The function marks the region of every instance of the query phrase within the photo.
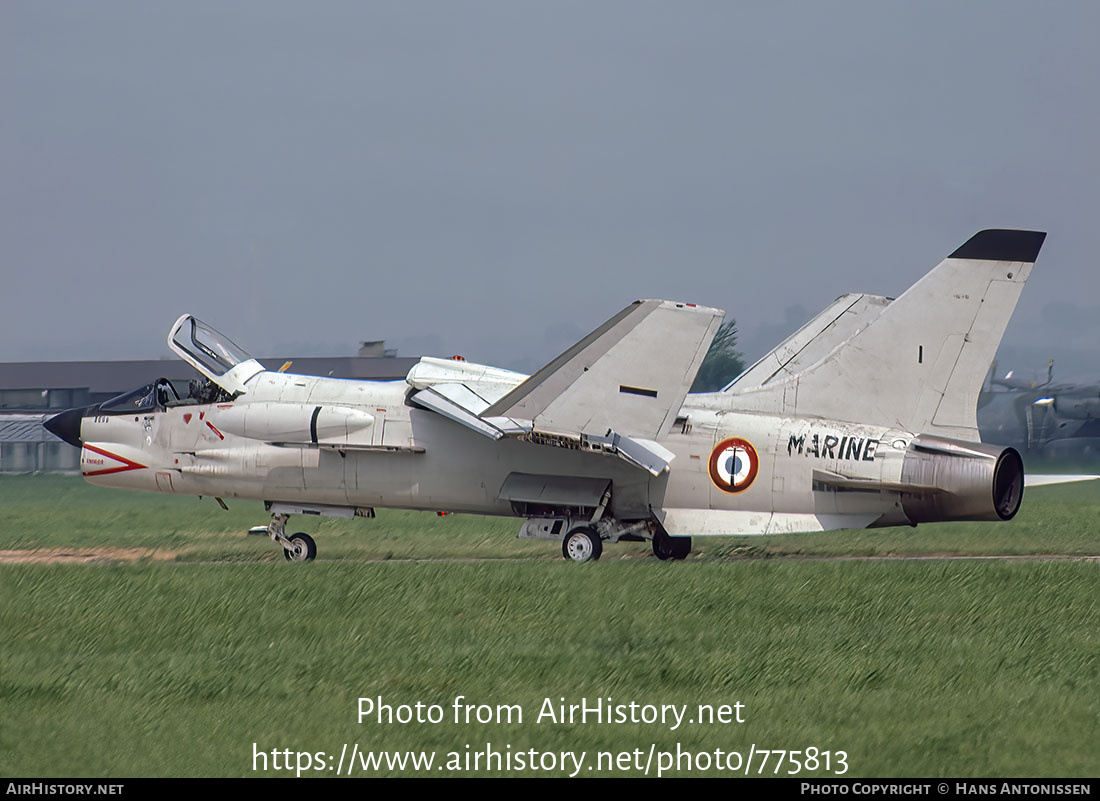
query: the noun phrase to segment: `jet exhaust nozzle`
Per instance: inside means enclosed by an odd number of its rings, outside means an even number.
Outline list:
[[[1014,448],[922,435],[912,441],[902,466],[902,483],[913,486],[913,492],[904,494],[902,500],[903,510],[912,524],[955,520],[1011,520],[1021,506],[1024,482],[1023,460]]]

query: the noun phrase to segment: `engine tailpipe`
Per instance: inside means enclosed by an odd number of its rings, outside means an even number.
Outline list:
[[[925,435],[920,435],[911,442],[902,466],[902,484],[912,486],[912,492],[902,492],[902,507],[911,524],[958,520],[1011,520],[1021,506],[1024,483],[1024,472],[1022,459],[1016,449]]]

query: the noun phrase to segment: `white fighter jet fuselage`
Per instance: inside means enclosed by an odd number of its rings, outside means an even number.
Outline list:
[[[66,412],[47,423],[50,430],[81,448],[81,472],[92,484],[169,493],[264,500],[272,516],[268,531],[291,559],[311,560],[317,548],[309,536],[284,534],[289,514],[371,515],[379,507],[525,517],[519,536],[562,539],[563,554],[580,562],[599,557],[604,541],[650,538],[660,558],[684,558],[692,536],[768,534],[955,520],[1008,520],[1019,510],[1023,489],[1023,465],[1016,451],[979,442],[974,411],[982,380],[1045,235],[1036,232],[992,230],[977,234],[902,296],[887,304],[844,296],[721,392],[686,395],[723,314],[720,310],[666,301],[636,301],[532,377],[467,362],[424,358],[399,382],[348,380],[268,371],[222,335],[189,315],[178,318],[168,344],[207,378],[185,399],[165,380],[94,407]]]

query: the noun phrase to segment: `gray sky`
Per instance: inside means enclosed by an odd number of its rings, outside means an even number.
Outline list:
[[[172,320],[185,310],[202,317],[255,353],[348,354],[361,339],[385,338],[406,353],[436,351],[530,370],[637,297],[666,297],[722,307],[738,320],[747,350],[848,290],[896,295],[981,227],[1033,227],[1051,232],[1005,340],[1021,348],[1075,350],[1082,367],[1100,372],[1099,188],[1100,184],[1100,4],[1075,2],[767,3],[729,2],[149,2],[41,3],[0,3],[0,360],[156,357]]]

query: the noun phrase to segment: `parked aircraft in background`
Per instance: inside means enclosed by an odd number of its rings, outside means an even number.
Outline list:
[[[975,410],[986,372],[1046,234],[1031,231],[989,230],[976,234],[896,300],[846,295],[719,393],[686,395],[724,313],[716,309],[662,300],[635,301],[531,377],[472,363],[423,358],[401,382],[352,381],[267,371],[236,344],[190,315],[180,316],[169,333],[169,346],[206,378],[181,398],[169,382],[158,381],[98,406],[68,411],[48,421],[48,429],[80,448],[84,478],[95,484],[172,493],[263,500],[271,516],[267,530],[290,560],[312,560],[317,550],[311,536],[284,532],[290,514],[372,517],[377,506],[524,517],[519,536],[561,539],[563,556],[578,561],[597,559],[606,542],[647,538],[658,558],[684,558],[694,536],[768,534],[960,520],[1009,520],[1020,508],[1024,484],[1022,461],[1016,449],[980,443]]]
[[[1042,382],[1019,377],[1010,371],[1002,378],[996,378],[996,362],[992,369],[988,388],[979,399],[977,418],[983,440],[1012,446],[1024,452],[1050,458],[1095,459],[1100,456],[1100,384],[1080,382],[1054,382],[1053,359],[1048,363],[1047,378]]]

